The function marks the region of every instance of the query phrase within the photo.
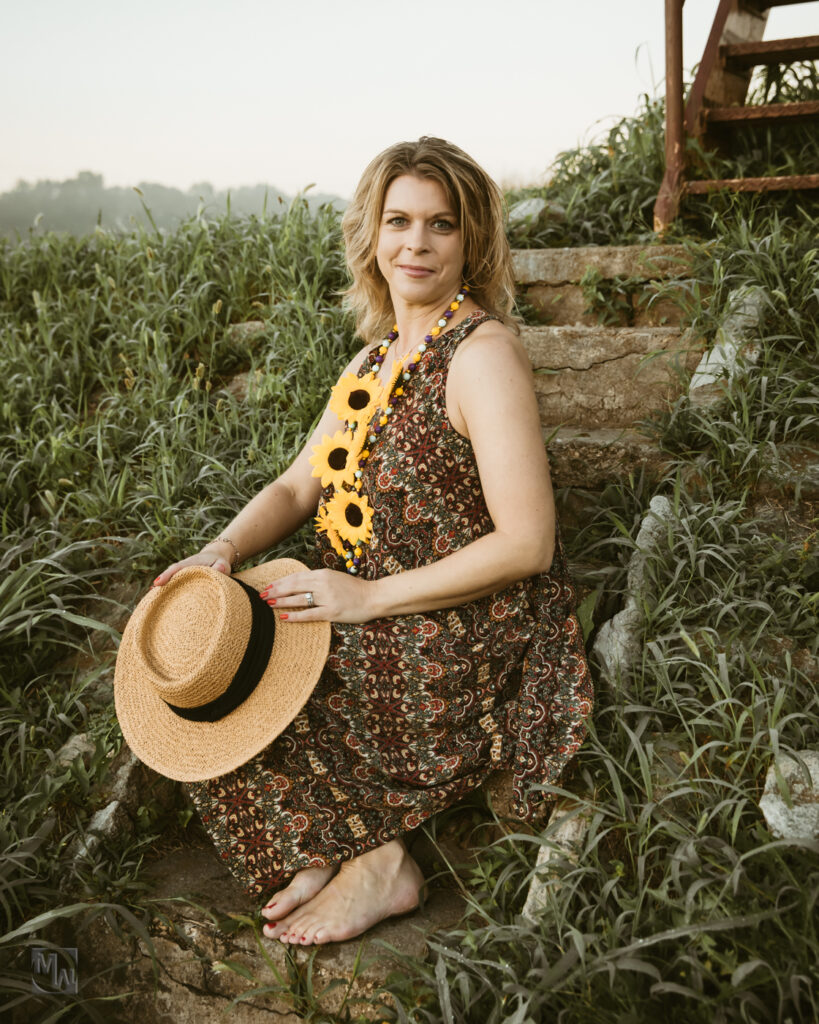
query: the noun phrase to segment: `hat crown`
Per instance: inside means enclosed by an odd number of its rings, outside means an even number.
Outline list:
[[[198,707],[217,698],[227,689],[241,662],[251,632],[252,612],[248,596],[240,586],[224,574],[210,567],[191,566],[178,571],[168,583],[151,593],[151,602],[139,624],[135,647],[145,681],[166,703],[185,708]]]

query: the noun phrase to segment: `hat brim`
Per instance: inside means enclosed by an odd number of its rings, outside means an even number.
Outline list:
[[[307,701],[319,679],[329,652],[331,625],[328,621],[304,622],[281,621],[276,610],[276,635],[269,663],[252,694],[233,711],[216,722],[192,722],[176,714],[152,687],[141,685],[136,673],[126,667],[137,659],[130,657],[136,640],[138,623],[161,593],[158,588],[149,592],[139,603],[124,630],[116,664],[114,682],[115,709],[124,738],[133,752],[148,766],[168,778],[183,782],[203,781],[231,772],[258,754],[290,724]],[[258,591],[275,580],[308,568],[294,559],[276,559],[234,575]]]

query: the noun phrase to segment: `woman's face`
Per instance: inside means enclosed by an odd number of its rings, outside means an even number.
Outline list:
[[[464,263],[462,233],[451,204],[442,186],[433,179],[404,175],[395,179],[387,189],[379,229],[376,254],[378,266],[387,282],[393,299],[400,298],[412,304],[449,303],[460,288]]]

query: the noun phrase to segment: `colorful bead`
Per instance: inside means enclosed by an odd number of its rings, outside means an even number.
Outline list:
[[[436,326],[430,332],[430,333],[433,338],[438,336],[439,333],[440,335],[440,327]]]
[[[376,434],[370,434],[368,439],[369,443],[373,444],[375,443],[377,439],[375,435]]]
[[[354,550],[354,556],[360,556],[362,553],[362,549],[360,546],[356,546]]]
[[[459,307],[460,303],[457,301],[453,301],[450,305],[449,309],[453,312],[456,311]]]
[[[447,326],[447,321],[442,317],[438,322],[438,326],[443,328]]]
[[[358,570],[358,568],[354,565],[347,570],[351,574],[357,574]]]
[[[462,293],[459,293],[456,297],[456,301],[459,303],[463,302],[465,298],[465,296],[462,291]],[[464,288],[464,292],[468,290],[465,286]]]
[[[403,387],[399,387],[394,390],[394,395],[399,397],[403,395],[404,391]]]
[[[356,470],[354,476],[355,474],[356,479],[361,479],[363,475],[362,470],[358,469],[360,470]]]
[[[402,379],[407,382],[410,378],[410,374],[409,372],[405,372],[402,375]]]
[[[359,566],[360,564],[360,558],[357,557],[353,559],[353,562],[355,566]]]

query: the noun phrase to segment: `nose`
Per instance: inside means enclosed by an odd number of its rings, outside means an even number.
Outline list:
[[[426,226],[422,223],[417,223],[410,228],[405,238],[405,243],[408,250],[415,253],[420,253],[428,251],[428,242]]]

